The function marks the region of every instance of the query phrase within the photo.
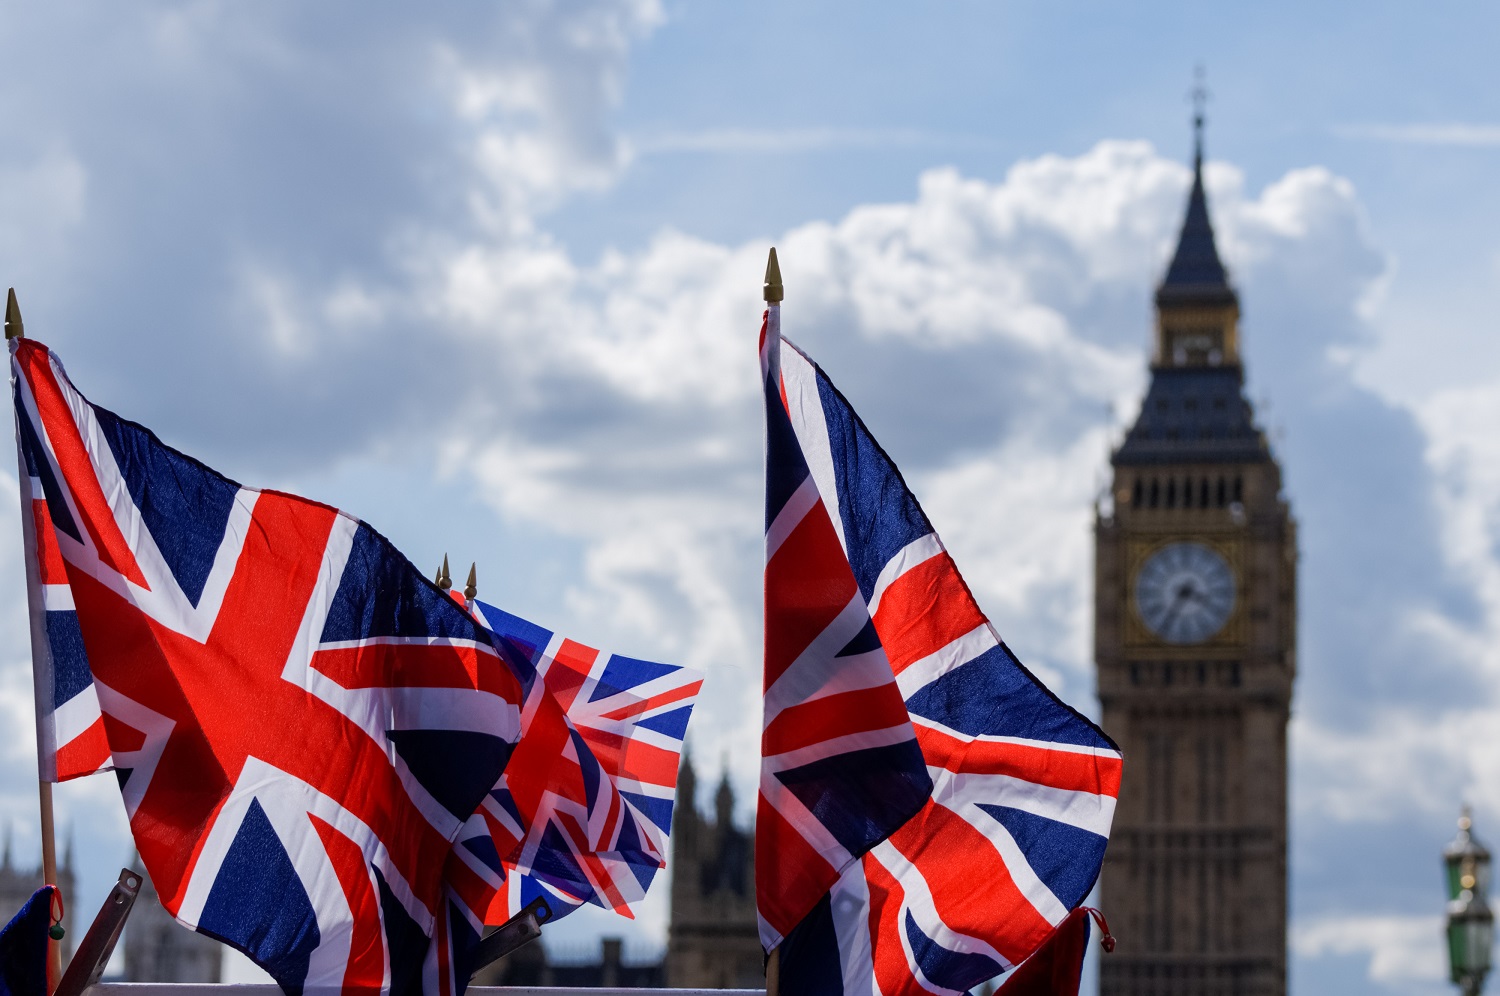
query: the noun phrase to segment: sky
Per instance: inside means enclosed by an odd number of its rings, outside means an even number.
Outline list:
[[[481,597],[589,643],[703,668],[709,676],[689,738],[706,797],[726,767],[748,821],[756,769],[762,442],[755,349],[766,248],[777,245],[787,286],[782,328],[827,370],[899,464],[1006,642],[1067,700],[1096,715],[1091,658],[1092,506],[1145,386],[1152,299],[1182,217],[1191,153],[1189,89],[1201,63],[1208,85],[1207,184],[1220,247],[1241,295],[1249,393],[1281,459],[1301,541],[1299,667],[1291,731],[1291,992],[1443,993],[1439,853],[1465,800],[1481,837],[1500,842],[1500,445],[1500,351],[1493,315],[1500,270],[1500,72],[1492,56],[1500,10],[1484,3],[1300,3],[884,2],[681,0],[309,5],[272,3],[0,4],[0,279],[17,289],[28,333],[56,349],[83,392],[246,485],[291,489],[360,515],[419,564],[477,562]],[[0,500],[0,817],[19,861],[37,860],[34,754],[16,502]],[[96,909],[130,847],[113,781],[92,778],[59,787],[59,815],[84,880],[73,910]],[[665,939],[663,895],[638,922],[579,916],[552,927],[547,943],[575,953],[607,931],[645,953]]]

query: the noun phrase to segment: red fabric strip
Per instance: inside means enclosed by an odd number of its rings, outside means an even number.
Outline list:
[[[1088,919],[1089,913],[1087,907],[1079,907],[1071,912],[1051,936],[1024,962],[1010,975],[997,992],[1005,996],[1078,996],[1081,973],[1089,935]]]
[[[806,916],[837,879],[837,871],[807,843],[799,831],[762,797],[759,802],[756,826],[756,854],[755,869],[758,909],[772,929],[784,937]]]
[[[1095,755],[1022,744],[970,740],[917,724],[916,729],[919,745],[928,764],[956,772],[1009,775],[1056,788],[1118,797],[1122,766],[1121,758]]]
[[[1054,926],[1039,914],[1017,886],[1003,858],[986,837],[955,812],[929,801],[921,812],[891,836],[888,842],[918,869],[930,890],[937,915],[954,931],[985,939],[1011,963],[1020,962],[1052,932]]]
[[[96,470],[50,363],[47,348],[26,340],[20,344],[15,355],[26,373],[54,455],[83,520],[82,524],[92,539],[102,561],[143,589],[149,586],[124,537],[101,487]]]
[[[41,584],[65,584],[67,580],[65,567],[45,500],[35,498],[32,502],[32,511],[36,537],[36,550]]]
[[[811,746],[840,737],[909,724],[910,719],[896,683],[892,682],[882,686],[837,694],[785,708],[763,733],[763,755],[769,757]]]
[[[858,588],[824,505],[820,502],[807,513],[768,562],[765,573],[765,688],[769,688],[780,676],[849,604]]]
[[[352,917],[352,932],[349,940],[350,951],[342,988],[343,996],[358,996],[378,993],[383,983],[385,955],[384,940],[379,931],[380,911],[368,864],[362,851],[354,842],[316,815],[308,814],[308,818],[321,839],[349,905]]]
[[[482,690],[515,701],[520,697],[518,687],[505,665],[494,656],[471,646],[427,645],[416,643],[374,643],[362,646],[318,650],[313,657],[313,667],[345,688],[416,687],[438,687]]]
[[[874,624],[894,671],[899,675],[907,666],[936,652],[984,623],[985,618],[971,598],[950,557],[945,552],[914,566],[887,586],[874,617]]]
[[[58,781],[63,781],[95,773],[110,760],[111,755],[102,716],[82,733],[67,743],[58,746],[56,760]]]
[[[701,680],[671,690],[647,697],[602,714],[601,719],[619,721],[674,702],[694,697],[702,686]]]

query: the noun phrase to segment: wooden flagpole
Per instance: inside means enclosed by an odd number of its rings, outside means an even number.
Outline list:
[[[38,780],[43,873],[44,884],[57,886],[57,865],[55,839],[55,827],[52,783],[41,776],[39,757]],[[14,289],[10,287],[7,296],[4,320],[5,339],[24,338],[24,325]],[[48,993],[53,990],[61,976],[61,945],[49,933],[48,948]],[[24,490],[28,485],[23,472],[18,483]],[[23,492],[20,499],[24,502],[30,498]],[[37,715],[36,722],[42,722],[43,717]]]
[[[44,883],[56,886],[57,874],[52,783],[39,777],[40,822],[42,843],[42,858]],[[52,993],[62,974],[62,948],[58,939],[53,937],[49,930],[48,947],[48,992]]]

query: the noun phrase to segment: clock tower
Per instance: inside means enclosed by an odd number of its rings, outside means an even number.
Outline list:
[[[1122,748],[1127,764],[1101,883],[1102,900],[1120,943],[1101,963],[1101,996],[1284,996],[1286,987],[1287,853],[1287,728],[1295,667],[1295,525],[1281,487],[1280,469],[1246,399],[1239,336],[1239,301],[1217,252],[1202,180],[1202,116],[1199,112],[1193,183],[1177,249],[1155,296],[1157,319],[1150,385],[1137,419],[1112,457],[1113,492],[1096,519],[1095,651],[1103,727]]]

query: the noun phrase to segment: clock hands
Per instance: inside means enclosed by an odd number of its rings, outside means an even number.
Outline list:
[[[1184,585],[1178,588],[1176,596],[1162,618],[1160,627],[1163,632],[1169,631],[1179,611],[1193,593],[1191,585]]]
[[[1177,588],[1176,595],[1160,623],[1160,629],[1164,632],[1169,631],[1182,608],[1195,601],[1202,603],[1206,602],[1205,593],[1199,591],[1191,581],[1182,584]]]

